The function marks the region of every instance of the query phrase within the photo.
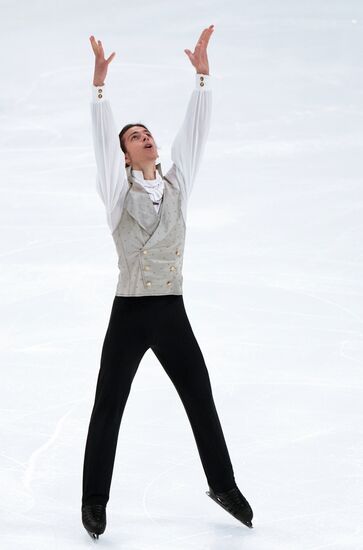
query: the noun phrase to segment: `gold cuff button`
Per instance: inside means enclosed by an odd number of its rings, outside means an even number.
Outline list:
[[[151,282],[149,281],[147,281],[146,285],[149,286],[151,286]]]
[[[171,282],[169,280],[167,283],[168,286],[171,286]]]
[[[143,250],[143,254],[147,254],[149,252],[147,250]]]
[[[149,266],[145,266],[144,270],[147,271],[150,269]]]
[[[171,271],[175,271],[176,267],[175,269],[175,266],[171,266],[170,269]]]

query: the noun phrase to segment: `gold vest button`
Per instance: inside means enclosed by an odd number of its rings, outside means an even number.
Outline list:
[[[171,284],[171,282],[169,281],[166,283],[169,287]]]
[[[149,252],[147,250],[143,250],[143,254],[147,254]]]
[[[146,284],[147,286],[151,286],[151,282],[149,280]]]
[[[149,266],[145,266],[144,270],[146,271],[150,269]]]
[[[175,266],[171,266],[170,269],[171,271],[175,271],[176,267],[175,269]]]
[[[98,94],[98,98],[102,98],[102,94]]]

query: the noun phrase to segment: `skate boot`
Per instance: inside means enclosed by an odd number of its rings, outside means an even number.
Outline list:
[[[100,504],[82,504],[82,522],[89,535],[94,539],[98,539],[100,534],[104,533],[106,526],[106,505]]]
[[[248,502],[239,490],[237,486],[225,492],[214,492],[209,485],[209,490],[205,493],[234,517],[250,528],[253,528],[252,522],[253,512]]]

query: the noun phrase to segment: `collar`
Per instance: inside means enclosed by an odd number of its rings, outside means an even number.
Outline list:
[[[128,181],[132,183],[135,179],[139,181],[145,182],[147,184],[148,181],[155,181],[153,180],[144,180],[142,170],[136,170],[131,167],[133,166],[127,166],[126,168],[126,172],[128,177]],[[161,165],[161,163],[157,163],[159,164],[156,164],[156,180],[161,180],[163,179],[163,175]]]

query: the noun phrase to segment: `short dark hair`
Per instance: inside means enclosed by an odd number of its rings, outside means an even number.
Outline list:
[[[134,126],[140,126],[144,128],[149,131],[147,127],[144,124],[140,123],[129,123],[123,127],[119,134],[120,145],[122,150],[125,155],[127,151],[125,144],[124,135],[127,130]],[[125,163],[125,167],[129,166],[126,161]]]

